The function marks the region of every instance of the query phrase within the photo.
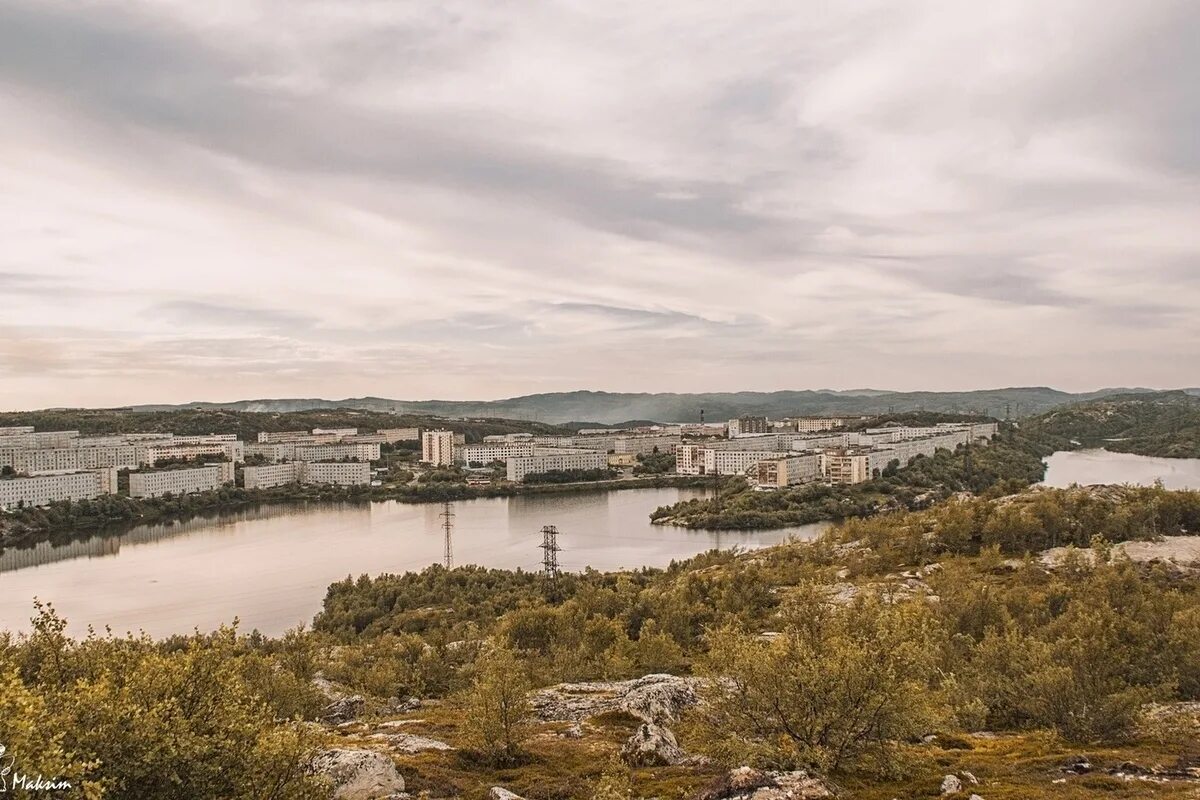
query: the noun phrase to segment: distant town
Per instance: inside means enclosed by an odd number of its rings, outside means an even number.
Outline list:
[[[250,490],[290,485],[380,486],[396,462],[384,460],[384,453],[399,448],[421,450],[411,481],[447,470],[471,486],[544,482],[582,482],[633,475],[653,461],[656,473],[686,476],[743,476],[753,488],[766,491],[811,483],[856,484],[905,468],[916,458],[990,439],[997,434],[996,422],[941,423],[929,426],[883,425],[870,428],[871,417],[796,417],[772,420],[764,416],[742,416],[726,422],[578,430],[574,435],[541,435],[523,432],[484,436],[480,442],[468,443],[464,434],[442,429],[390,428],[364,432],[352,427],[259,433],[255,442],[243,442],[236,434],[180,435],[169,433],[131,433],[84,435],[74,430],[38,431],[32,426],[0,427],[0,508],[37,507],[119,493],[135,498],[180,496],[235,486]]]

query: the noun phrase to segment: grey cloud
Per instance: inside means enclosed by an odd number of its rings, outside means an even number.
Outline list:
[[[197,144],[279,169],[405,181],[544,206],[546,210],[598,228],[636,238],[659,239],[683,232],[728,238],[746,247],[784,252],[803,229],[746,210],[740,186],[713,180],[654,181],[613,160],[569,154],[487,135],[487,120],[470,118],[394,117],[347,107],[336,98],[336,88],[323,96],[298,98],[244,87],[235,78],[254,72],[254,66],[200,43],[179,30],[113,9],[86,14],[43,2],[0,8],[0,73],[108,120],[114,128],[131,123],[170,132]]]

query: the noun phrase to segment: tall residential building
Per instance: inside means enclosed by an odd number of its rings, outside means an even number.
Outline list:
[[[422,432],[422,462],[428,464],[436,466],[452,466],[454,462],[454,454],[455,436],[453,432],[444,430],[436,430]]]

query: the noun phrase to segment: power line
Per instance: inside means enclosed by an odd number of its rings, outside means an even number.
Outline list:
[[[455,515],[451,502],[446,502],[441,516],[443,519],[444,541],[444,566],[446,570],[452,569],[453,562],[452,551],[452,538],[454,519]]]

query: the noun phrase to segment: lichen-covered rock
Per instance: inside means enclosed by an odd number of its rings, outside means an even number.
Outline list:
[[[370,739],[384,742],[393,750],[408,754],[429,751],[447,751],[455,749],[450,745],[435,739],[413,734],[385,732],[371,734]]]
[[[949,774],[944,776],[941,784],[940,791],[941,795],[945,796],[960,793],[963,788],[962,781],[955,775]]]
[[[565,683],[539,690],[532,695],[531,703],[538,716],[545,721],[579,722],[586,718],[609,712],[624,711],[646,722],[661,724],[674,721],[683,709],[697,702],[697,689],[702,683],[701,679],[680,677],[667,674],[653,674],[626,681]]]
[[[351,695],[335,700],[327,706],[322,715],[322,719],[327,723],[337,725],[356,720],[362,713],[365,707],[365,699],[359,695]]]
[[[380,753],[370,750],[334,749],[321,752],[311,762],[312,773],[328,777],[333,784],[333,800],[384,800],[401,797],[406,785],[391,759]]]
[[[525,800],[522,797],[501,787],[493,787],[490,791],[490,796],[491,800]]]
[[[643,723],[622,747],[621,756],[624,761],[631,766],[669,766],[678,764],[685,760],[685,756],[673,733],[668,729],[652,723]]]
[[[699,796],[704,800],[820,800],[834,797],[832,790],[822,781],[803,771],[785,772],[766,772],[747,767],[741,767],[731,771],[715,785]]]

